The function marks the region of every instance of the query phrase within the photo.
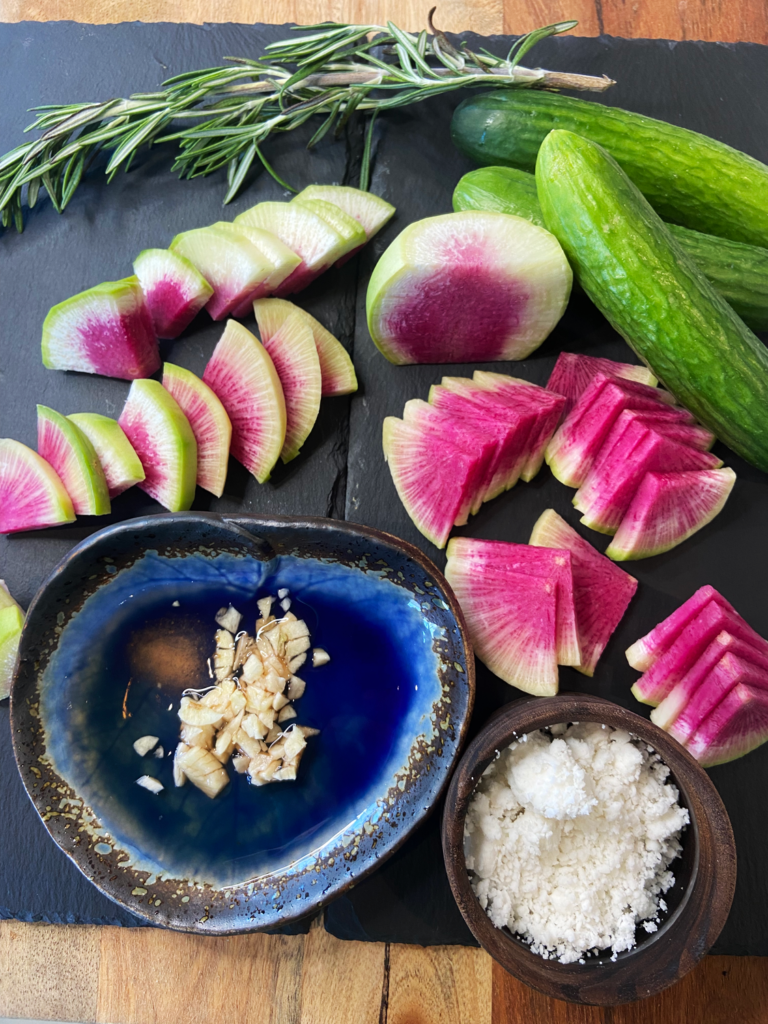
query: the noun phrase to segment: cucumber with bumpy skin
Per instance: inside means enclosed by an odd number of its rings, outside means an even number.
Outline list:
[[[768,350],[714,289],[612,157],[597,144],[567,131],[552,131],[540,148],[536,169],[537,193],[548,229],[558,238],[584,291],[669,391],[735,452],[764,471],[768,471]]]
[[[739,151],[704,135],[635,113],[553,93],[526,89],[502,92],[498,90],[470,97],[456,108],[451,129],[454,144],[479,164],[511,166],[533,172],[537,153],[549,130],[564,129],[588,138],[608,151],[665,220],[721,237],[768,247],[768,166]]]
[[[768,249],[697,232],[677,225],[667,224],[668,228],[688,255],[692,258],[721,295],[753,330],[768,331]],[[453,210],[487,210],[524,217],[536,226],[545,227],[537,193],[534,175],[515,168],[490,166],[467,173],[459,180],[453,195]]]

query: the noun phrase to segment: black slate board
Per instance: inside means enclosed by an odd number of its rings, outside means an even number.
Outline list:
[[[380,452],[381,421],[441,377],[441,367],[391,367],[374,349],[364,323],[365,284],[375,260],[400,229],[414,219],[450,210],[451,189],[470,165],[449,146],[448,122],[457,98],[444,97],[378,121],[373,189],[397,205],[398,216],[359,258],[302,293],[300,302],[340,335],[353,353],[362,389],[354,399],[325,402],[320,422],[302,456],[262,489],[233,463],[226,496],[218,502],[201,495],[199,508],[332,515],[380,527],[414,542],[442,565],[445,559],[414,530],[396,496]],[[108,188],[93,172],[62,219],[45,202],[31,214],[25,235],[0,234],[0,353],[0,434],[35,444],[35,402],[42,401],[66,413],[85,409],[116,414],[128,389],[124,382],[45,371],[39,361],[40,324],[49,305],[88,285],[127,274],[133,257],[143,247],[167,244],[174,232],[221,217],[222,177],[182,184],[166,173],[168,153],[158,150]],[[226,54],[258,53],[263,44],[286,33],[283,27],[152,25],[91,26],[24,23],[0,26],[0,151],[19,143],[30,105],[52,100],[93,99],[156,87],[163,78],[180,70],[214,65]],[[768,48],[747,44],[728,45],[637,40],[560,38],[540,45],[535,62],[562,70],[609,74],[620,82],[605,100],[711,134],[768,162]],[[768,636],[768,604],[761,600],[768,555],[762,532],[768,513],[768,480],[722,448],[739,477],[733,497],[717,521],[674,552],[631,566],[642,587],[591,681],[564,668],[561,689],[587,690],[642,711],[628,692],[635,675],[625,663],[622,650],[706,581],[724,592],[756,629]],[[442,865],[436,813],[378,873],[326,910],[326,927],[338,937],[428,944],[473,943],[450,895]],[[8,748],[7,703],[0,707],[0,916],[59,921],[138,923],[86,883],[49,839],[25,797]],[[711,771],[733,821],[739,855],[739,878],[733,910],[716,952],[768,955],[768,893],[761,793],[768,784],[768,745],[738,762]],[[568,492],[546,472],[483,508],[468,530],[474,536],[525,542],[538,514],[551,506],[576,524]],[[563,348],[630,360],[629,351],[586,300],[575,298],[559,327],[531,360],[506,367],[534,382],[545,383],[557,353]],[[104,524],[104,520],[0,541],[0,574],[25,604],[59,558],[79,539]],[[293,183],[354,181],[361,141],[354,127],[343,144],[326,143],[310,158],[295,135],[270,143],[269,157]],[[221,329],[200,318],[166,353],[193,370],[201,369]],[[518,695],[479,666],[475,731],[494,708]],[[261,174],[224,215],[229,217],[261,199],[283,197],[275,182]],[[137,490],[118,499],[113,516],[121,519],[158,508]],[[506,41],[491,38],[483,44],[501,53]],[[603,548],[606,540],[589,532],[589,540]]]

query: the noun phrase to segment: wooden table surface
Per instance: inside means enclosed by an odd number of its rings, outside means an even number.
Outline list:
[[[5,923],[0,923],[0,1016],[122,1024],[498,1024],[768,1024],[768,958],[708,957],[676,986],[654,999],[608,1010],[581,1007],[545,998],[507,975],[482,951],[457,947],[422,947],[340,942],[327,934],[318,921],[306,937],[251,936],[207,939],[157,930]],[[765,0],[442,0],[435,23],[450,31],[472,30],[481,33],[519,33],[556,20],[579,18],[578,34],[760,42],[768,45],[768,7]],[[105,0],[0,0],[0,21],[69,19],[89,23],[147,21],[308,23],[328,19],[373,23],[389,18],[407,30],[421,29],[431,0]]]

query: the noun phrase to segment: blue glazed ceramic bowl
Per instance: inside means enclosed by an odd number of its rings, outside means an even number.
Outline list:
[[[55,841],[105,894],[148,921],[180,929],[218,933],[274,927],[310,913],[377,867],[430,811],[444,788],[464,737],[474,697],[474,667],[458,605],[439,572],[417,549],[379,531],[334,521],[186,513],[155,516],[106,528],[73,549],[38,593],[27,616],[12,695],[12,727],[17,763],[30,796]],[[192,786],[174,787],[171,755],[179,736],[178,706],[183,689],[209,685],[207,659],[213,654],[216,610],[230,602],[244,615],[244,626],[257,618],[256,599],[288,587],[294,612],[309,623],[313,645],[327,649],[332,661],[322,668],[302,667],[307,690],[296,706],[300,723],[321,730],[309,743],[296,781],[255,788],[229,768],[230,784],[214,801]],[[158,736],[167,756],[148,760],[135,753],[133,741],[147,734]],[[142,773],[158,778],[166,788],[157,796],[135,784]]]

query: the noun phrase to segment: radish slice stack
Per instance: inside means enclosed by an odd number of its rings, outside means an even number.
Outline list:
[[[628,649],[626,655],[631,666],[644,672],[631,690],[640,702],[655,705],[650,719],[677,739],[705,766],[713,766],[742,756],[768,740],[768,642],[749,626],[726,599],[709,585],[699,589],[676,611]]]

